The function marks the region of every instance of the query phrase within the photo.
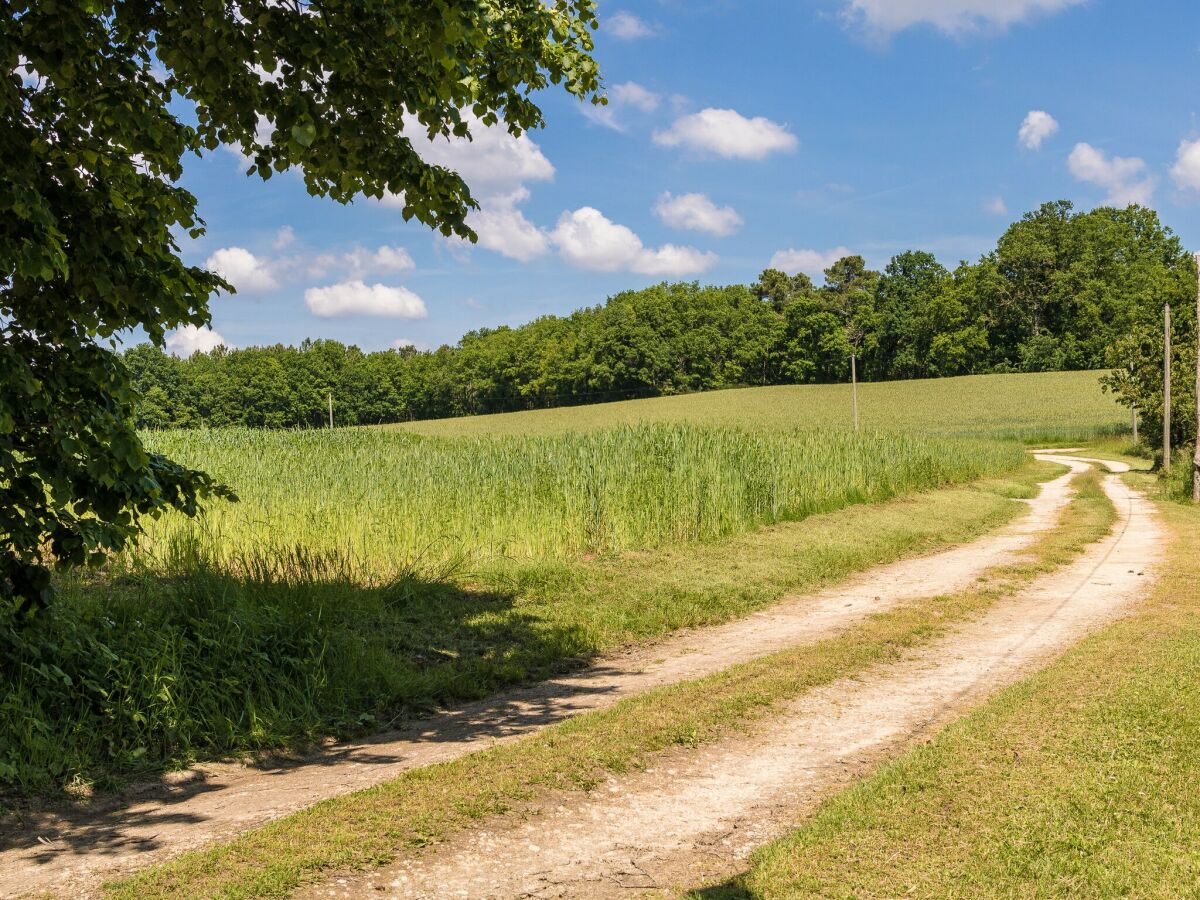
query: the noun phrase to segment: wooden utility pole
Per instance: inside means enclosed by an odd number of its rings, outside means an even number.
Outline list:
[[[1171,440],[1170,436],[1171,426],[1171,313],[1169,303],[1164,303],[1164,376],[1163,399],[1163,460],[1162,467],[1164,472],[1169,472],[1171,465]]]
[[[856,353],[852,353],[851,358],[852,380],[853,425],[856,433],[859,429],[859,421],[857,397],[856,357]]]
[[[1197,310],[1196,331],[1197,349],[1196,372],[1196,384],[1197,426],[1195,446],[1193,460],[1193,489],[1192,498],[1194,503],[1200,504],[1200,279],[1198,279],[1197,296]],[[1200,272],[1200,253],[1196,253],[1195,257],[1197,262],[1198,272]]]
[[[332,396],[332,392],[328,391],[328,414],[329,428],[334,429],[334,420]]]

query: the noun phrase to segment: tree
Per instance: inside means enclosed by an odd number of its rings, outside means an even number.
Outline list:
[[[1162,432],[1164,405],[1164,383],[1163,376],[1164,336],[1161,310],[1157,320],[1147,317],[1110,348],[1108,361],[1113,371],[1102,379],[1104,386],[1115,394],[1120,404],[1136,408],[1145,433],[1154,436]],[[1172,296],[1172,341],[1171,444],[1177,447],[1192,445],[1196,440],[1195,374],[1197,363],[1197,334],[1195,302]],[[1196,277],[1195,262],[1187,263],[1191,257],[1186,255],[1181,264],[1187,265],[1189,278],[1194,284]]]
[[[878,282],[875,298],[875,349],[864,371],[872,378],[916,378],[928,375],[927,357],[933,337],[931,330],[931,310],[950,275],[931,253],[920,251],[906,251],[892,258]]]
[[[880,273],[866,269],[865,262],[861,256],[853,255],[838,260],[824,272],[826,283],[822,293],[829,308],[841,323],[846,355],[852,366],[874,342],[874,297]]]
[[[787,305],[799,297],[811,295],[814,289],[811,279],[802,272],[790,277],[780,270],[769,268],[761,273],[751,290],[759,300],[770,301],[775,311],[782,312]]]
[[[598,70],[590,55],[595,17],[593,0],[238,0],[85,0],[75,3],[16,2],[0,29],[0,53],[8,74],[0,80],[0,167],[0,444],[0,593],[15,609],[34,610],[51,599],[49,565],[91,562],[135,539],[141,517],[173,508],[193,515],[206,495],[230,493],[203,475],[146,452],[132,426],[135,395],[127,368],[111,347],[112,336],[140,326],[157,346],[171,327],[208,324],[207,299],[225,285],[215,274],[182,263],[176,236],[202,234],[195,198],[178,185],[184,156],[235,144],[250,158],[249,173],[263,178],[296,167],[309,191],[344,203],[358,196],[403,195],[403,213],[447,234],[474,238],[465,218],[476,203],[458,174],[425,162],[416,148],[426,138],[469,135],[472,126],[504,123],[514,135],[543,123],[532,93],[552,83],[598,103]]]

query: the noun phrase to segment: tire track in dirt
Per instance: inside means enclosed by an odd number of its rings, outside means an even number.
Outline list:
[[[810,596],[787,598],[765,610],[720,626],[675,633],[656,643],[604,658],[586,669],[439,714],[399,730],[357,742],[334,745],[299,760],[268,758],[249,763],[206,764],[169,778],[126,791],[119,799],[68,813],[32,813],[23,828],[0,836],[0,896],[36,891],[61,891],[78,897],[104,880],[216,842],[331,797],[374,785],[411,769],[449,760],[500,742],[515,739],[581,713],[608,707],[622,699],[667,684],[700,677],[749,659],[835,634],[871,614],[910,599],[960,590],[973,584],[986,569],[1014,561],[1018,553],[1055,524],[1070,495],[1069,478],[1088,464],[1057,456],[1072,471],[1046,483],[1021,517],[990,535],[956,547],[878,567]]]
[[[510,898],[629,897],[633,889],[678,888],[737,873],[752,849],[786,832],[827,795],[1046,662],[1096,628],[1117,618],[1142,592],[1159,557],[1160,531],[1153,505],[1110,474],[1103,483],[1120,516],[1115,530],[1073,563],[1035,581],[1028,589],[903,661],[818,689],[791,703],[751,735],[696,750],[669,753],[644,773],[614,779],[586,795],[567,795],[530,816],[497,820],[455,837],[438,849],[409,856],[382,869],[305,888],[301,897]]]

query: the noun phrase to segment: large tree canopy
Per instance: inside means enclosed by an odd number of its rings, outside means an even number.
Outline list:
[[[185,156],[229,144],[242,148],[259,177],[297,167],[309,191],[344,202],[358,196],[402,195],[404,215],[447,233],[473,238],[464,218],[475,203],[459,175],[424,162],[414,145],[431,137],[468,134],[471,120],[519,133],[543,122],[532,93],[553,83],[584,99],[597,100],[598,70],[590,55],[595,17],[593,0],[122,0],[42,0],[6,3],[0,31],[0,116],[0,167],[0,384],[0,593],[16,609],[36,609],[51,596],[47,561],[80,564],[124,545],[137,534],[139,517],[172,508],[194,513],[199,499],[218,488],[204,476],[145,452],[133,427],[133,394],[125,364],[104,342],[138,326],[157,344],[173,326],[208,323],[207,299],[225,284],[213,274],[182,262],[178,241],[203,232],[194,197],[177,185]]]

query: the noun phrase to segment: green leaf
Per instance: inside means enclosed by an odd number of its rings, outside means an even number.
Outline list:
[[[303,123],[292,126],[291,135],[294,141],[301,146],[307,148],[312,144],[316,136],[316,127],[311,123]]]

